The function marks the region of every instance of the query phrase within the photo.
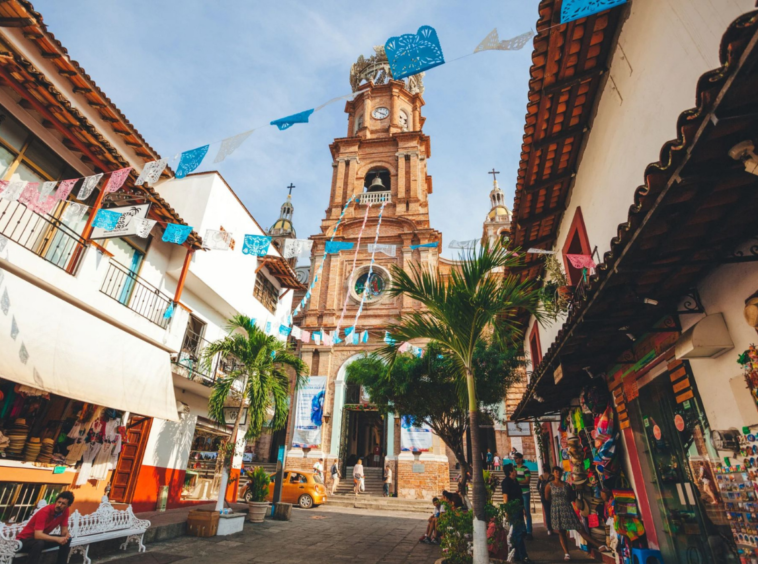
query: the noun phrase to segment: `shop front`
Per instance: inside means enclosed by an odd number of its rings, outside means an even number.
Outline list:
[[[229,428],[220,425],[204,417],[198,417],[196,424],[186,471],[183,490],[181,496],[182,501],[190,501],[195,502],[217,500],[223,469],[223,460],[219,459],[219,454],[224,444],[230,440],[231,432]]]
[[[96,508],[102,496],[107,494],[113,470],[118,463],[122,448],[125,421],[129,416],[120,411],[67,398],[6,380],[0,379],[0,477],[0,522],[21,522],[29,517],[38,503],[43,500],[50,502],[62,490],[71,490],[76,497],[75,508],[86,514]]]

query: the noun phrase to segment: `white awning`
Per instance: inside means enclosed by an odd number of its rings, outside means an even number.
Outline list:
[[[0,302],[6,289],[11,303],[7,316],[0,310],[0,377],[65,397],[137,414],[176,421],[178,417],[171,375],[169,352],[133,335],[73,304],[5,270],[0,290]],[[20,353],[22,345],[29,355],[25,364]],[[13,338],[13,318],[19,333]]]

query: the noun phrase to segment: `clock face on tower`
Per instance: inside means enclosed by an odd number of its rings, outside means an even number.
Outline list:
[[[377,108],[373,110],[372,115],[375,119],[380,120],[387,118],[389,115],[389,109],[385,107],[377,107]]]
[[[350,292],[353,298],[357,301],[362,301],[366,304],[376,303],[384,297],[390,285],[390,278],[389,273],[383,268],[375,265],[370,270],[368,266],[361,267],[355,270],[352,275],[350,281]]]

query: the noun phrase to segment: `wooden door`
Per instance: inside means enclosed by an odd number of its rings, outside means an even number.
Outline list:
[[[111,501],[123,503],[131,503],[136,485],[152,423],[152,418],[137,416],[132,416],[127,426],[126,435],[126,443],[123,444],[117,465],[112,475],[110,496]]]

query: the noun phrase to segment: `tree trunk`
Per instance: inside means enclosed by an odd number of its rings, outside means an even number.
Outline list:
[[[216,507],[216,511],[220,511],[224,509],[226,491],[231,474],[236,448],[237,437],[244,408],[245,397],[245,393],[248,381],[247,373],[243,380],[241,399],[231,437],[232,448],[228,464],[224,460],[224,467],[222,475],[221,486],[218,495]]]
[[[479,432],[478,417],[479,413],[473,373],[470,368],[466,369],[466,377],[469,405],[469,414],[473,473],[472,474],[472,496],[474,517],[473,528],[473,564],[489,564],[489,558],[487,540],[486,504],[487,496],[483,475],[483,467],[479,442]]]

